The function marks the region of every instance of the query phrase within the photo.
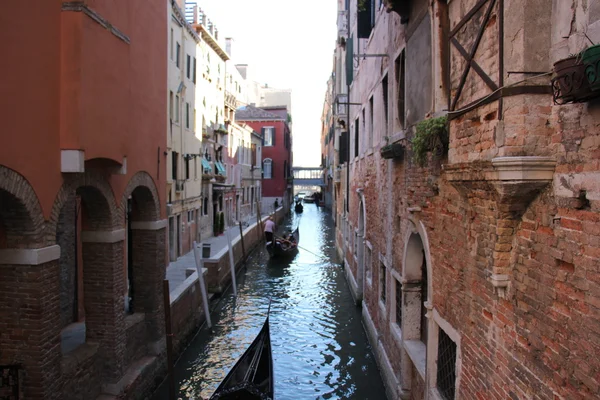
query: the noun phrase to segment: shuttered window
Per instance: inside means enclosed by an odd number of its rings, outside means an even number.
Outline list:
[[[263,162],[263,179],[271,179],[272,177],[272,165],[273,163],[271,159],[265,159]]]

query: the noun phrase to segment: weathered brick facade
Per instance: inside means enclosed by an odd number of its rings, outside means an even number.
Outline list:
[[[350,90],[350,102],[363,104],[349,107],[349,162],[343,165],[341,182],[336,185],[338,226],[337,241],[353,293],[362,304],[365,323],[391,398],[434,399],[587,399],[600,397],[599,329],[600,223],[600,114],[595,103],[554,105],[550,90],[551,63],[581,49],[584,28],[593,41],[600,39],[599,11],[587,2],[569,1],[570,9],[560,2],[455,0],[427,2],[414,0],[407,9],[396,6],[396,12],[375,11],[374,24],[367,39],[360,39],[360,54],[388,54],[384,57],[359,58]],[[419,120],[448,114],[449,148],[446,154],[430,153],[423,167],[414,162],[411,144]],[[379,150],[390,142],[404,146],[404,156],[384,159]],[[466,60],[452,37],[469,53],[479,40],[470,69],[465,75]],[[356,2],[350,2],[350,36],[357,35]],[[388,109],[386,113],[382,82],[388,77]],[[398,75],[404,74],[406,97],[401,97]],[[346,196],[344,170],[350,168],[349,190]],[[406,69],[399,71],[401,53],[406,55]],[[419,53],[433,54],[432,60],[421,59]],[[410,88],[422,87],[422,94]]]
[[[2,90],[14,94],[9,108],[3,101],[0,114],[7,123],[0,145],[0,366],[19,367],[19,399],[95,399],[101,395],[119,399],[148,397],[165,368],[164,315],[162,289],[166,261],[165,178],[159,168],[164,160],[166,113],[166,26],[166,3],[156,0],[113,4],[93,2],[51,2],[35,0],[26,5],[20,2],[3,4],[0,30],[4,36],[19,38],[2,47],[4,56],[20,62],[2,65]],[[0,387],[0,398],[13,390],[4,379]],[[43,26],[47,33],[41,36],[34,26]],[[39,46],[44,52],[30,52]],[[37,12],[25,17],[33,8]]]

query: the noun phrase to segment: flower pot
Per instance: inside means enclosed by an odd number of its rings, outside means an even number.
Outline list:
[[[557,61],[554,65],[554,75],[552,82],[554,97],[554,101],[558,104],[563,104],[569,102],[583,101],[593,95],[591,88],[585,74],[585,66],[577,56],[573,56],[562,60]]]
[[[600,89],[600,45],[596,45],[590,47],[583,51],[582,56],[582,62],[585,66],[585,75],[590,86],[592,90],[596,90]]]

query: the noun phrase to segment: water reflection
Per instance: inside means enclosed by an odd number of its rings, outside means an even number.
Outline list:
[[[353,303],[344,278],[343,270],[336,259],[333,231],[328,213],[311,204],[306,204],[303,215],[291,217],[279,231],[291,230],[299,225],[301,249],[294,259],[285,261],[268,260],[268,254],[262,249],[253,254],[248,263],[245,275],[239,278],[237,299],[228,293],[222,297],[213,318],[213,331],[204,329],[185,352],[176,367],[176,376],[180,399],[209,398],[219,384],[259,331],[266,315],[269,299],[272,299],[270,320],[275,379],[275,395],[277,399],[385,399],[384,388],[361,324],[360,311]],[[155,399],[167,399],[166,384],[155,394]]]

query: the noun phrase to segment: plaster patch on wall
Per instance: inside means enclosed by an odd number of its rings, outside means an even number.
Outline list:
[[[582,172],[584,173],[570,174],[554,174],[554,194],[558,197],[577,197],[580,190],[586,190],[587,200],[600,200],[600,172]]]

